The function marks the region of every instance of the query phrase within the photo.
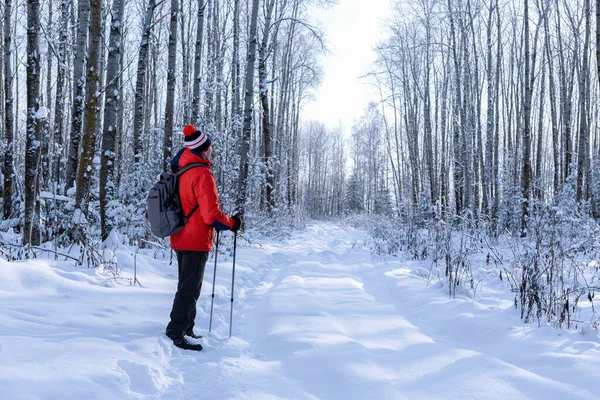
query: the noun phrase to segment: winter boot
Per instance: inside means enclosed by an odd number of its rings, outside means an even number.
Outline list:
[[[203,348],[201,344],[195,344],[188,341],[184,338],[181,339],[173,340],[173,344],[177,347],[187,350],[201,351]]]

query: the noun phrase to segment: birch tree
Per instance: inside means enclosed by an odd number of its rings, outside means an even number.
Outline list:
[[[73,66],[73,100],[71,116],[71,124],[70,139],[66,171],[66,189],[71,188],[75,181],[77,173],[81,135],[81,131],[83,122],[84,102],[85,98],[84,95],[85,81],[84,77],[87,45],[90,9],[90,0],[79,0],[77,22],[78,20],[76,51]]]
[[[584,0],[585,27],[583,53],[581,67],[579,75],[579,132],[578,145],[577,168],[577,182],[576,197],[577,201],[586,200],[588,192],[584,186],[587,182],[589,166],[589,141],[588,118],[588,106],[587,101],[589,86],[589,61],[588,59],[591,27],[591,13],[590,0]]]
[[[243,129],[242,136],[239,147],[240,161],[241,164],[238,182],[239,193],[237,201],[237,208],[244,214],[247,193],[247,189],[249,166],[249,161],[250,139],[252,126],[254,82],[255,65],[257,41],[257,27],[259,0],[253,0],[252,5],[251,18],[249,34],[249,44],[247,48],[247,61],[245,77],[244,111],[243,120]]]
[[[177,43],[177,31],[179,8],[179,4],[178,0],[171,0],[170,25],[168,55],[167,90],[167,94],[165,116],[165,122],[163,148],[163,165],[164,169],[168,168],[172,154],[172,144],[175,94],[176,77],[175,79],[176,71]]]
[[[143,31],[138,56],[137,71],[135,91],[133,133],[133,151],[135,168],[139,170],[142,157],[142,137],[144,129],[144,101],[147,66],[148,64],[148,53],[150,42],[152,27],[152,21],[156,5],[156,0],[149,0],[147,6],[143,22]]]
[[[596,52],[597,70],[598,80],[600,84],[600,0],[596,0]]]
[[[524,78],[525,86],[523,102],[524,116],[523,147],[522,187],[522,195],[523,199],[522,206],[521,229],[521,235],[526,237],[527,229],[527,225],[529,214],[529,205],[531,194],[531,126],[532,80],[532,73],[530,67],[531,60],[530,55],[530,42],[529,23],[528,0],[524,0],[524,15],[523,19],[524,23],[524,53],[525,63]]]
[[[100,177],[100,211],[102,240],[106,239],[114,226],[114,211],[113,204],[115,200],[115,181],[114,177],[117,125],[116,127],[118,109],[121,104],[121,89],[119,85],[119,80],[121,60],[122,28],[125,0],[113,0],[111,12],[111,26],[109,42],[109,49],[107,67],[107,81],[104,114]]]
[[[275,0],[269,0],[267,7],[267,11],[265,19],[263,35],[259,51],[259,63],[258,67],[259,79],[259,90],[262,108],[262,126],[263,136],[264,158],[266,169],[266,180],[265,191],[268,212],[274,207],[272,192],[275,185],[271,162],[272,152],[271,129],[271,123],[268,93],[267,70],[267,53],[269,44],[271,28],[271,22],[273,10],[275,4]]]
[[[39,192],[39,176],[38,172],[40,155],[40,122],[41,116],[39,100],[40,94],[40,76],[39,41],[38,34],[40,26],[40,19],[39,15],[40,5],[39,0],[28,0],[27,6],[27,118],[25,169],[25,205],[23,240],[23,245],[39,245],[41,238],[35,233],[39,233],[39,216],[35,212],[37,196]]]
[[[67,56],[69,17],[69,0],[61,0],[61,20],[58,51],[56,87],[54,127],[54,145],[53,156],[54,154],[52,179],[55,185],[54,193],[61,193],[61,161],[63,149],[63,131],[65,98],[65,78],[67,74]]]
[[[87,55],[88,53],[85,94],[85,120],[83,133],[82,150],[77,172],[77,184],[75,200],[75,208],[80,210],[86,217],[88,213],[88,206],[91,184],[93,173],[93,161],[95,153],[96,138],[97,118],[99,107],[99,71],[101,31],[102,21],[101,14],[102,0],[90,0],[90,20],[89,41],[87,49]]]

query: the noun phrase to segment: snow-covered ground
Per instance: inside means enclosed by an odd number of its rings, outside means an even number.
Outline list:
[[[176,267],[165,260],[155,260],[150,252],[137,257],[139,279],[144,287],[119,284],[101,285],[105,278],[97,269],[77,268],[68,263],[49,260],[8,263],[0,260],[0,399],[410,399],[600,399],[600,341],[596,333],[569,332],[523,324],[512,304],[512,297],[504,283],[492,277],[479,289],[475,298],[450,299],[437,281],[428,286],[420,274],[430,265],[394,257],[375,261],[363,244],[366,237],[362,231],[317,223],[283,241],[261,238],[238,248],[233,337],[228,339],[231,274],[231,257],[219,256],[213,333],[200,340],[206,348],[200,353],[175,349],[164,333],[176,285]],[[206,335],[213,269],[212,258],[208,263],[198,311],[196,332]],[[132,275],[133,250],[121,246],[116,252],[124,277]]]

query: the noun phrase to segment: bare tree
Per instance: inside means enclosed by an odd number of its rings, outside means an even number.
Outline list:
[[[198,122],[200,103],[200,94],[201,72],[202,50],[204,27],[204,19],[205,7],[204,0],[198,0],[198,14],[197,29],[195,47],[193,87],[193,94],[191,118],[193,124],[197,124]]]
[[[597,71],[599,83],[600,83],[600,0],[596,0],[596,53],[597,67]]]
[[[273,172],[271,164],[272,150],[271,125],[268,92],[267,71],[267,52],[269,43],[271,28],[271,21],[275,0],[269,0],[267,7],[267,13],[265,19],[263,35],[259,51],[259,62],[258,66],[259,82],[259,91],[262,108],[262,127],[263,135],[264,161],[266,165],[266,186],[265,190],[267,205],[267,210],[270,211],[274,206],[272,192],[275,186]]]
[[[531,138],[531,122],[532,82],[531,77],[532,73],[530,67],[531,60],[530,55],[530,42],[529,23],[528,0],[524,0],[524,46],[525,68],[524,72],[525,88],[523,101],[524,117],[523,146],[522,188],[522,195],[523,199],[522,206],[521,229],[521,235],[526,237],[527,231],[527,225],[529,214],[529,205],[531,194]]]
[[[176,79],[175,77],[176,73],[177,41],[177,31],[179,8],[179,0],[171,0],[170,27],[168,53],[167,90],[167,94],[165,116],[165,122],[163,146],[163,167],[167,170],[172,154],[172,143],[173,129],[174,107]]]
[[[28,28],[27,33],[27,121],[25,167],[25,207],[23,241],[23,245],[36,245],[40,243],[40,237],[33,232],[39,232],[39,215],[35,213],[37,195],[39,190],[39,177],[38,173],[40,153],[40,122],[41,116],[39,100],[40,94],[40,75],[39,42],[38,35],[40,24],[39,10],[40,6],[39,0],[28,0],[27,5]]]
[[[578,147],[577,170],[577,182],[576,197],[577,201],[586,200],[588,192],[584,186],[584,178],[587,178],[589,166],[589,136],[587,100],[589,88],[589,58],[588,60],[591,25],[591,13],[590,0],[584,0],[585,28],[585,34],[581,67],[579,75],[579,130]]]
[[[234,0],[233,23],[233,38],[231,76],[232,91],[231,96],[231,102],[232,124],[234,137],[237,137],[239,133],[240,122],[240,71],[239,48],[240,47],[239,38],[240,0]]]
[[[554,72],[554,59],[551,48],[549,29],[549,11],[546,10],[544,18],[545,48],[546,60],[548,64],[549,97],[552,132],[552,139],[553,157],[554,169],[553,190],[555,198],[558,194],[560,184],[562,167],[560,160],[560,152],[559,131],[557,119],[556,100],[556,92]],[[549,4],[545,6],[549,9]]]
[[[111,12],[111,28],[109,42],[109,48],[107,68],[107,80],[102,143],[100,178],[100,203],[101,233],[103,241],[107,238],[114,225],[114,209],[111,204],[115,201],[115,190],[114,169],[117,126],[116,127],[118,109],[121,103],[121,89],[119,85],[121,59],[122,28],[124,9],[124,0],[113,0]]]
[[[257,41],[257,27],[259,0],[252,0],[252,7],[250,27],[249,42],[247,53],[247,62],[245,78],[244,112],[242,137],[239,146],[240,161],[241,165],[238,181],[239,194],[237,201],[237,208],[243,213],[245,209],[245,205],[247,193],[247,184],[249,168],[249,161],[250,139],[252,126],[253,102],[253,93],[255,64]]]
[[[6,141],[6,147],[4,155],[3,176],[4,176],[3,189],[3,213],[4,219],[10,219],[13,213],[13,204],[12,200],[13,194],[13,187],[14,169],[13,165],[14,141],[14,125],[13,104],[14,100],[13,93],[13,75],[11,63],[12,53],[11,49],[12,43],[11,29],[12,5],[12,0],[6,0],[4,8],[4,74],[5,78],[4,83],[5,105],[4,130]]]
[[[73,101],[71,117],[71,125],[70,140],[67,164],[66,169],[66,190],[72,187],[75,181],[77,173],[81,135],[81,131],[83,122],[84,102],[84,90],[85,86],[84,73],[88,36],[88,32],[90,8],[90,0],[80,0],[78,4],[78,16],[77,18],[78,24],[76,50],[73,68]]]
[[[134,162],[138,169],[142,159],[142,135],[144,130],[143,126],[144,122],[144,101],[147,66],[148,62],[148,51],[151,36],[153,15],[157,4],[155,0],[149,0],[143,22],[143,31],[138,56],[137,73],[135,91],[134,118],[133,136]]]
[[[64,97],[65,77],[67,73],[67,56],[69,13],[69,0],[61,0],[61,23],[59,44],[58,53],[55,107],[54,134],[54,156],[52,177],[55,185],[55,192],[60,192],[61,172],[61,158],[63,150],[63,127],[65,98]]]
[[[75,200],[75,207],[80,210],[87,216],[89,199],[92,177],[94,175],[92,162],[95,154],[96,138],[97,116],[99,108],[99,95],[98,91],[99,75],[100,47],[102,19],[101,11],[102,7],[102,0],[90,0],[90,22],[89,41],[87,51],[88,56],[85,93],[85,121],[83,133],[82,151],[77,172],[77,184]]]

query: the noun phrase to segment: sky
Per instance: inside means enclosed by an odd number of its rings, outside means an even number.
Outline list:
[[[384,38],[384,26],[382,22],[391,11],[390,0],[338,0],[337,4],[326,9],[315,10],[313,14],[326,36],[329,52],[321,61],[324,72],[322,84],[314,93],[314,100],[306,104],[303,110],[304,121],[317,120],[332,128],[342,125],[348,130],[356,118],[360,117],[369,102],[379,100],[378,92],[366,80],[359,77],[369,71],[369,66],[376,58],[373,48]]]

